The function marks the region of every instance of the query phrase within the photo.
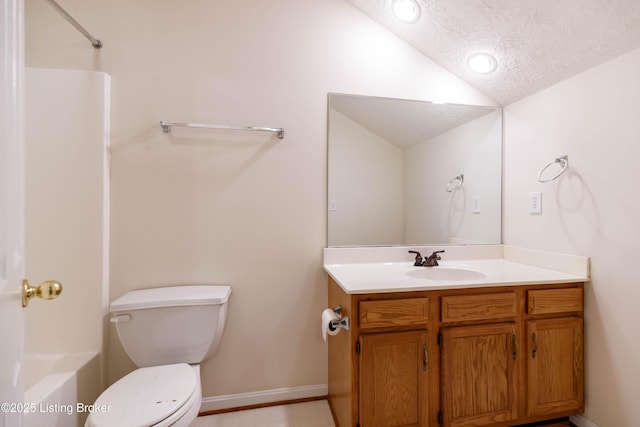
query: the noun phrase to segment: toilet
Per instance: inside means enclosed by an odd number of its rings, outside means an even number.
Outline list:
[[[114,383],[98,397],[84,427],[168,427],[187,427],[197,417],[201,404],[200,363],[213,356],[219,347],[226,320],[228,301],[231,291],[230,286],[210,285],[176,286],[130,291],[110,304],[112,316],[110,321],[115,324],[119,339],[128,355],[139,368]]]

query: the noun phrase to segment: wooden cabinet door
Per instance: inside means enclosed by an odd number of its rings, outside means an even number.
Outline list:
[[[582,412],[584,403],[583,322],[581,318],[571,317],[555,319],[533,320],[527,321],[528,396],[528,416],[534,416]]]
[[[517,333],[516,323],[500,323],[488,325],[449,327],[442,329],[441,364],[441,372],[442,420],[445,427],[479,426],[514,420],[518,417],[518,374],[523,358],[518,352],[520,342]]]
[[[359,403],[359,427],[428,427],[428,352],[426,331],[367,334],[360,336]]]

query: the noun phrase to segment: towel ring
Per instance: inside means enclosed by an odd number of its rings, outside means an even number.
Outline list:
[[[556,179],[565,172],[568,166],[568,156],[564,155],[547,164],[539,171],[538,176],[538,181],[542,183],[548,182]],[[553,176],[547,179],[543,179],[542,176],[545,170],[555,163],[562,163],[562,168]]]
[[[463,185],[464,179],[464,175],[460,174],[449,181],[449,182],[445,188],[446,192],[452,192],[458,188]],[[458,181],[457,183],[455,182]]]

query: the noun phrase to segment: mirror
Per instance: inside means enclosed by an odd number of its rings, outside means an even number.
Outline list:
[[[330,93],[328,101],[328,218],[327,241],[329,247],[360,246],[478,244],[501,244],[502,109],[498,107],[463,105]]]

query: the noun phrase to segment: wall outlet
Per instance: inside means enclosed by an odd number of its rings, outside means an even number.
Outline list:
[[[529,213],[532,214],[541,214],[542,210],[541,209],[541,192],[530,192],[529,195]]]

